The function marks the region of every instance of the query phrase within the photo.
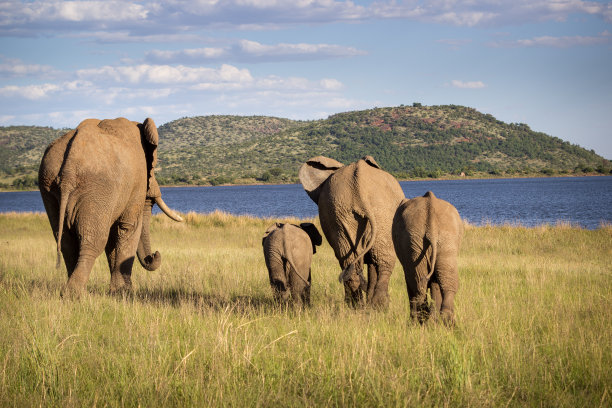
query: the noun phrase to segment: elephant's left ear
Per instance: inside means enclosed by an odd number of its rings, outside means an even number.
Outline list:
[[[147,164],[147,184],[148,182],[147,193],[147,197],[159,197],[162,195],[154,175],[154,171],[157,164],[157,147],[159,138],[157,128],[152,118],[147,118],[143,123],[138,125],[141,133],[143,147]]]
[[[313,246],[313,251],[315,246],[320,246],[322,243],[322,237],[319,232],[315,225],[311,223],[301,223],[300,226],[309,236],[312,242]]]
[[[142,125],[141,130],[142,134],[149,144],[156,146],[158,145],[158,140],[159,138],[157,128],[152,118],[146,118]]]
[[[151,118],[147,118],[140,126],[141,134],[143,138],[149,145],[145,147],[145,151],[147,156],[147,161],[151,169],[154,169],[157,163],[157,150],[158,142],[159,138],[157,128],[154,122]]]
[[[367,155],[362,158],[362,160],[363,160],[371,166],[379,169],[381,168],[371,155]]]

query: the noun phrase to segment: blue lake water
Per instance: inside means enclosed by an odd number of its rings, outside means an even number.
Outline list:
[[[531,226],[562,221],[592,229],[600,226],[602,222],[612,224],[612,176],[598,177],[577,177],[516,179],[407,181],[400,183],[407,197],[419,196],[431,189],[437,196],[450,202],[456,207],[463,218],[476,225],[487,223],[495,224],[514,223]],[[310,218],[317,215],[317,207],[310,199],[299,184],[293,185],[271,185],[162,188],[163,198],[170,207],[181,212],[209,213],[218,210],[238,215],[246,214],[261,217],[288,217]],[[39,192],[6,192],[0,193],[0,212],[45,212]]]

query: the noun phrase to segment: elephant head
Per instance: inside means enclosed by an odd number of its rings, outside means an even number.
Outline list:
[[[169,208],[162,199],[160,188],[154,174],[155,168],[157,164],[157,150],[159,138],[156,125],[151,118],[147,118],[142,124],[137,124],[141,134],[141,140],[146,159],[147,167],[147,189],[143,214],[143,222],[141,236],[138,244],[137,253],[139,261],[144,268],[150,271],[156,270],[161,265],[161,255],[158,251],[152,252],[150,241],[150,222],[152,214],[152,208],[155,203],[168,216],[172,219],[179,222],[183,221],[182,217]]]

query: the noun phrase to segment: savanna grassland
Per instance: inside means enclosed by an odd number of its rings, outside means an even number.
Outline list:
[[[213,214],[205,215],[188,214],[185,224],[155,215],[151,225],[153,244],[163,255],[162,267],[153,273],[134,265],[134,297],[108,296],[109,274],[104,257],[99,258],[88,283],[88,293],[79,300],[60,300],[59,292],[66,279],[64,268],[55,270],[55,246],[45,214],[0,214],[0,406],[387,406],[496,406],[595,407],[612,405],[612,227],[587,230],[566,225],[525,228],[518,226],[467,226],[459,260],[461,285],[456,304],[457,327],[450,330],[435,324],[419,326],[408,321],[408,303],[402,271],[397,263],[390,287],[391,304],[387,311],[349,309],[343,303],[343,288],[337,281],[339,266],[326,241],[313,259],[312,308],[304,311],[287,309],[273,304],[260,241],[265,228],[276,220]]]

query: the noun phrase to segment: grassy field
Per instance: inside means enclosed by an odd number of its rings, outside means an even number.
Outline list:
[[[390,289],[391,303],[388,311],[352,310],[343,305],[343,288],[337,281],[339,267],[326,241],[313,259],[312,308],[302,311],[283,308],[273,304],[261,247],[262,231],[275,220],[238,217],[217,213],[209,215],[188,214],[186,223],[179,224],[155,215],[151,228],[154,247],[163,254],[162,268],[149,273],[138,265],[134,267],[134,297],[124,298],[108,296],[109,274],[104,257],[99,257],[88,284],[88,294],[79,300],[61,300],[58,293],[66,280],[65,269],[55,270],[55,246],[45,214],[0,214],[0,406],[361,406],[497,406],[593,407],[612,406],[612,226],[590,231],[565,225],[524,228],[519,226],[467,227],[459,261],[461,286],[456,305],[457,326],[452,330],[433,324],[418,326],[409,321],[408,302],[401,267],[396,265]]]

